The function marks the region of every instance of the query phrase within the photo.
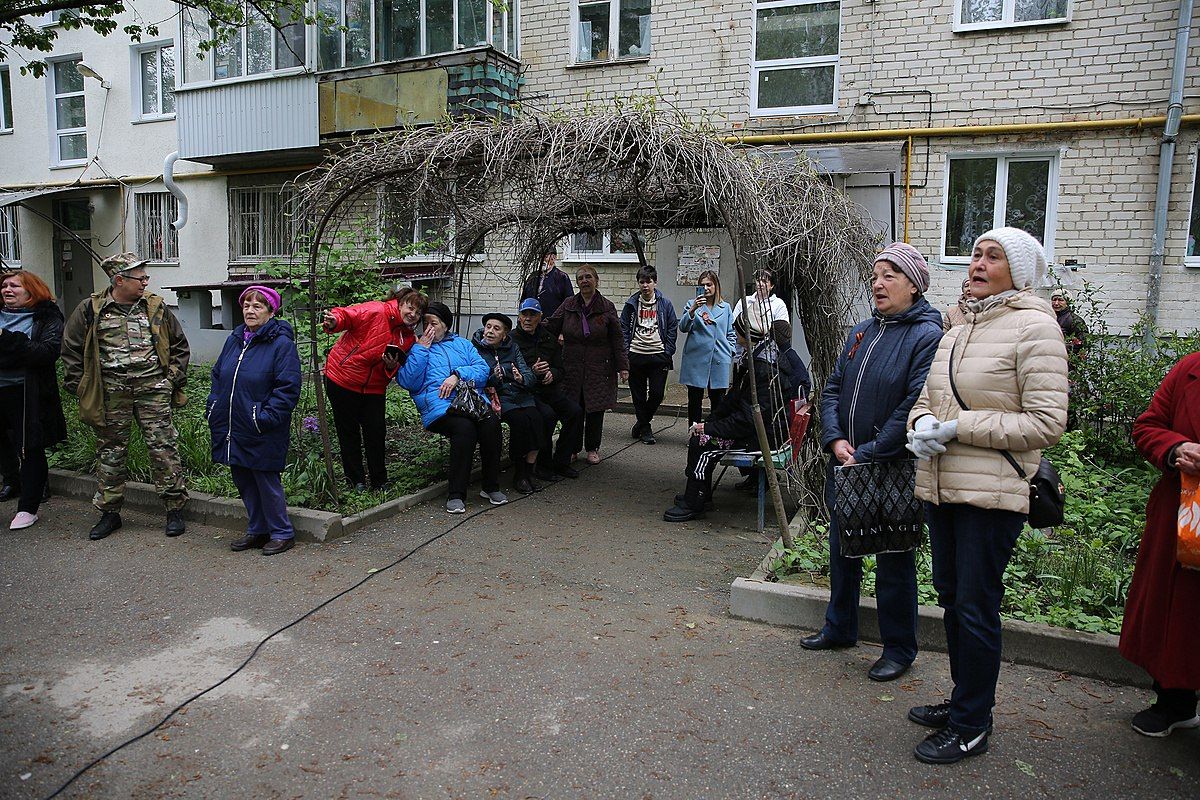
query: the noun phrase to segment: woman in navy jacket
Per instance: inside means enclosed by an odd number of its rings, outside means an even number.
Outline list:
[[[898,242],[885,248],[875,260],[872,292],[875,310],[871,317],[853,328],[820,397],[823,448],[832,454],[827,472],[826,501],[833,508],[833,467],[909,458],[905,449],[908,413],[917,400],[943,332],[941,315],[922,297],[929,284],[928,266],[922,255],[912,246]],[[915,553],[879,553],[875,562],[879,622],[884,652],[867,673],[873,681],[893,680],[906,672],[916,656],[917,595]],[[841,557],[836,522],[832,521],[829,534],[831,594],[823,630],[800,641],[806,649],[818,650],[852,646],[858,638],[858,609],[862,567],[861,559]]]
[[[233,330],[213,368],[211,389],[205,407],[212,437],[212,461],[230,465],[232,477],[248,513],[249,523],[245,535],[230,544],[233,552],[262,547],[263,555],[273,555],[293,548],[294,531],[288,515],[280,476],[286,465],[291,417],[299,398],[302,380],[300,362],[291,325],[274,317],[280,306],[280,294],[266,286],[249,286],[239,298],[245,323]]]

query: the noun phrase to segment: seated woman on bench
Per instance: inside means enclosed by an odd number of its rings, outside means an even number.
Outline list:
[[[745,316],[736,319],[734,327],[744,355],[735,366],[731,387],[718,406],[705,421],[693,425],[689,442],[685,492],[675,497],[675,505],[664,513],[664,521],[679,522],[703,518],[705,505],[711,497],[713,472],[722,458],[728,454],[756,452],[760,450],[753,417],[749,362],[752,356],[759,404],[771,449],[775,449],[786,439],[788,429],[784,386],[793,383],[786,360],[780,359],[778,346],[770,339],[751,338]]]

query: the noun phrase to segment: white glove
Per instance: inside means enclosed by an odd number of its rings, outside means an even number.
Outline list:
[[[908,435],[909,441],[911,441],[915,433],[924,433],[937,427],[938,421],[934,415],[930,414],[925,414],[917,419],[914,424],[913,428],[909,430]]]
[[[934,439],[928,439],[914,438],[912,430],[910,431],[908,444],[906,444],[906,448],[910,451],[920,460],[929,460],[935,455],[945,452],[945,446]]]
[[[935,441],[942,444],[947,443],[957,437],[957,420],[950,420],[942,422],[935,419],[931,427],[924,430],[914,430],[913,439],[918,440]],[[925,421],[924,417],[917,422]]]

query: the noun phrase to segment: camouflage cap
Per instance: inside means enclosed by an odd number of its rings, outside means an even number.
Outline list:
[[[146,259],[140,259],[132,251],[111,256],[103,260],[99,265],[110,278],[145,265],[149,261]]]

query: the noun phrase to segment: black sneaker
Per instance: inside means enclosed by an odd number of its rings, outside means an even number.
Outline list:
[[[652,445],[656,444],[656,440],[649,427],[647,427],[640,438],[642,443],[646,445]]]
[[[911,721],[922,726],[933,728],[944,728],[949,724],[950,712],[950,702],[946,701],[941,704],[916,706],[910,709],[906,717]]]
[[[985,731],[966,740],[955,728],[948,726],[930,735],[915,748],[914,755],[920,761],[930,764],[949,764],[956,763],[968,757],[979,755],[987,751],[989,733]]]
[[[1157,738],[1162,738],[1167,736],[1176,729],[1188,729],[1200,727],[1200,719],[1193,710],[1190,717],[1180,712],[1173,713],[1163,707],[1158,702],[1148,708],[1138,713],[1133,717],[1131,725],[1134,731],[1145,736]]]

